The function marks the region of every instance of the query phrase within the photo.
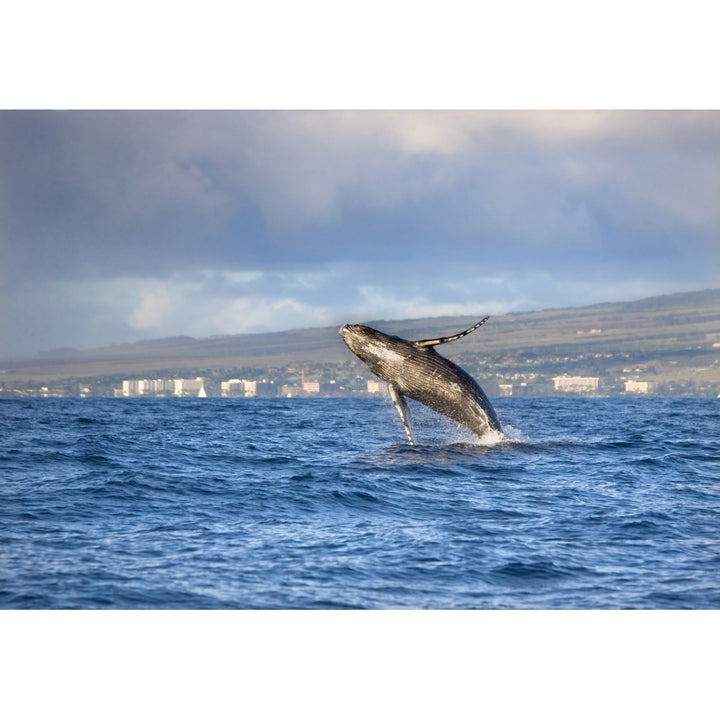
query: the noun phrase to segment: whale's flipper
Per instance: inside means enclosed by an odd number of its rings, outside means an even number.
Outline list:
[[[472,327],[458,334],[440,338],[416,341],[412,343],[414,346],[419,348],[428,347],[454,341],[464,337],[483,325],[490,317],[486,316]]]
[[[396,386],[392,383],[387,383],[392,401],[400,416],[408,438],[411,445],[415,445],[415,441],[412,426],[412,420],[406,398],[400,392]]]

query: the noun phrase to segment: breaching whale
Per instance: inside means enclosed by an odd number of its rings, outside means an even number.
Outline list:
[[[348,348],[367,365],[376,376],[387,382],[392,401],[400,416],[410,443],[415,444],[411,418],[406,398],[411,398],[467,427],[480,438],[492,431],[503,432],[493,407],[476,381],[465,371],[435,351],[435,346],[461,339],[481,326],[490,318],[487,316],[468,329],[455,335],[427,340],[411,341],[384,333],[368,326],[358,325],[344,325],[339,332]]]

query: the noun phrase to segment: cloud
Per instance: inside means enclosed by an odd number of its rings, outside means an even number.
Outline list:
[[[467,111],[143,112],[0,112],[0,330],[17,350],[71,343],[83,346],[167,334],[218,334],[381,317],[469,312],[480,305],[487,313],[616,297],[616,293],[715,286],[720,283],[720,112]]]
[[[150,328],[159,329],[168,318],[171,308],[171,300],[167,284],[163,284],[156,288],[142,292],[142,300],[140,306],[132,312],[129,318],[129,324],[132,328],[142,330]]]

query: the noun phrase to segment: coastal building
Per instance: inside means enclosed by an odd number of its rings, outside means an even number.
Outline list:
[[[570,376],[564,375],[562,376],[557,376],[553,378],[554,386],[555,390],[564,392],[587,393],[597,392],[599,385],[599,377]]]
[[[280,394],[285,397],[323,396],[335,394],[340,391],[340,385],[334,380],[328,382],[310,381],[302,381],[301,384],[291,385],[287,384],[282,386],[280,390]],[[266,383],[267,389],[263,391],[270,395],[270,389],[272,389],[272,394],[276,395],[274,383]],[[258,382],[258,390],[262,387]]]
[[[122,385],[122,395],[125,397],[133,397],[140,396],[145,394],[145,380],[123,380]]]
[[[166,379],[128,379],[122,381],[122,387],[115,391],[115,396],[126,397],[156,396],[201,397],[206,396],[203,378],[187,379]]]
[[[204,379],[200,377],[193,379],[174,379],[174,395],[180,397],[197,397],[205,394],[204,385]]]
[[[153,394],[162,396],[169,395],[174,393],[174,380],[167,378],[160,379],[156,379],[152,381],[152,390]]]
[[[652,392],[656,389],[656,384],[648,381],[640,381],[630,380],[625,382],[625,392],[630,393],[647,394]]]
[[[374,380],[367,380],[366,389],[368,393],[373,394],[383,393],[387,391],[387,387],[386,383],[380,381]]]
[[[121,396],[126,397],[149,396],[158,396],[174,394],[175,388],[174,380],[169,379],[156,379],[152,380],[146,379],[134,379],[130,380],[123,380],[122,385]]]
[[[328,382],[310,381],[302,381],[301,388],[304,395],[314,395],[318,394],[325,395],[330,395],[336,393],[339,389],[339,385],[334,379]]]
[[[221,382],[221,395],[224,397],[255,397],[257,394],[257,381],[251,381],[243,379],[232,379],[230,380]]]

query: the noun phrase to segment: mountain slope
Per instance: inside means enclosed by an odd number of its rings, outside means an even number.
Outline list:
[[[533,356],[570,354],[637,353],[642,355],[693,350],[710,351],[714,343],[720,342],[720,289],[660,296],[636,301],[508,314],[494,317],[482,328],[456,343],[443,347],[444,354],[452,358],[482,355],[492,362],[499,362],[509,354],[523,353]],[[96,377],[114,374],[149,374],[171,368],[175,370],[202,368],[274,368],[303,363],[345,363],[353,358],[338,335],[338,326],[258,334],[221,336],[199,339],[182,336],[82,351],[65,350],[39,354],[33,358],[3,362],[1,380]],[[366,322],[386,332],[413,339],[431,338],[455,333],[475,323],[484,313],[480,306],[477,315]]]

